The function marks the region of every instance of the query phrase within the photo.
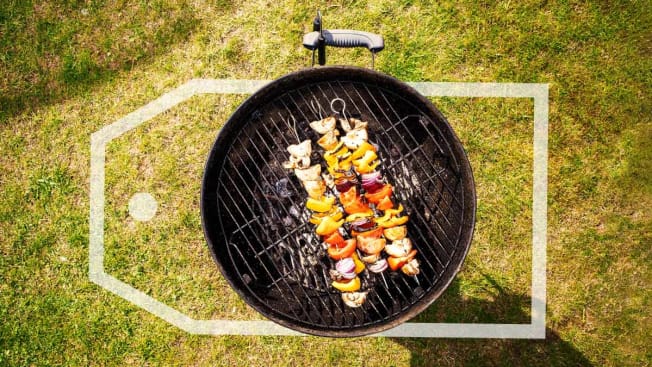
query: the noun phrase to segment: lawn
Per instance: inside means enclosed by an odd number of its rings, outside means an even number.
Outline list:
[[[0,366],[94,365],[409,366],[536,366],[647,366],[652,364],[650,328],[652,243],[652,18],[646,1],[605,2],[533,1],[474,2],[390,0],[369,2],[349,1],[304,3],[296,1],[171,0],[150,2],[100,1],[34,2],[5,0],[0,10]],[[90,134],[193,78],[271,80],[309,65],[310,53],[301,46],[301,36],[308,31],[317,8],[322,9],[327,27],[360,29],[383,34],[387,48],[376,56],[376,69],[405,81],[549,83],[547,330],[544,340],[379,338],[335,339],[312,337],[190,335],[91,282],[88,276]],[[199,193],[204,161],[217,132],[246,95],[204,95],[191,98],[107,145],[105,226],[106,272],[196,319],[263,319],[233,292],[214,265],[200,229]],[[478,197],[477,223],[472,246],[462,271],[442,297],[414,320],[419,322],[530,323],[533,106],[531,99],[466,98],[431,98],[459,135],[473,167]],[[129,216],[128,201],[135,192],[152,192],[160,206],[150,222],[136,222]],[[328,64],[371,65],[365,49],[329,50]]]

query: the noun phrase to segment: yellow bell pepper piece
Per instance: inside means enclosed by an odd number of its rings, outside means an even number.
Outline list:
[[[353,152],[351,156],[353,160],[363,157],[366,153],[368,151],[376,151],[376,148],[371,144],[366,141],[365,141]]]
[[[385,211],[383,216],[376,219],[377,222],[382,222],[387,221],[394,217],[403,211],[403,207],[400,203],[398,209],[388,209]],[[348,216],[347,219],[348,221]]]
[[[405,216],[401,217],[395,217],[383,222],[379,222],[377,219],[377,224],[382,227],[385,228],[389,228],[405,224],[409,220],[409,216]]]
[[[349,152],[348,148],[341,143],[341,142],[332,150],[328,151],[324,153],[323,157],[327,164],[328,165],[334,165],[338,160],[338,159],[342,157]]]
[[[338,161],[340,165],[351,164],[352,160],[353,160],[352,155],[350,152],[348,152],[338,157]]]
[[[318,212],[325,212],[330,211],[335,201],[335,196],[327,196],[321,200],[313,199],[315,198],[310,198],[307,200],[306,207],[311,210]]]
[[[349,162],[337,162],[333,165],[329,165],[328,164],[327,169],[330,175],[335,179],[346,177],[351,168],[351,163]]]
[[[359,277],[356,276],[355,278],[347,282],[343,282],[333,281],[332,283],[333,287],[343,292],[352,292],[356,291],[360,289],[361,283]]]
[[[395,216],[403,211],[404,209],[402,205],[403,204],[399,204],[399,207],[395,209],[388,209],[385,211],[385,215],[386,214],[390,213],[388,214]]]
[[[316,229],[316,234],[323,236],[331,234],[344,224],[344,219],[336,220],[330,216],[326,216],[320,222]]]
[[[345,221],[348,222],[352,222],[358,219],[362,218],[369,217],[373,216],[373,212],[370,208],[370,210],[363,212],[355,213],[347,216]]]
[[[327,167],[329,167],[337,165],[337,158],[332,156],[327,158],[326,154],[325,156],[324,154],[324,159],[327,165]]]
[[[338,166],[340,170],[342,170],[347,171],[351,169],[351,166],[352,164],[350,160],[344,160],[346,161],[342,161],[338,162]]]
[[[354,270],[356,274],[358,274],[362,272],[365,268],[365,266],[364,262],[362,262],[356,252],[354,252],[351,256],[355,264],[355,268]]]
[[[379,164],[380,162],[377,161],[370,165],[361,164],[363,165],[356,166],[356,168],[357,172],[361,174],[373,172]]]
[[[335,179],[336,179],[343,176],[343,171],[336,162],[335,165],[327,165],[327,169],[330,175]]]
[[[364,156],[358,159],[354,160],[353,159],[353,163],[356,167],[362,165],[370,165],[370,163],[377,159],[377,155],[375,151],[369,150],[365,152]]]
[[[324,218],[328,216],[332,218],[333,220],[337,221],[341,220],[343,216],[343,212],[338,208],[333,208],[332,210],[327,213],[314,213],[309,219],[309,220],[312,224],[319,225]]]

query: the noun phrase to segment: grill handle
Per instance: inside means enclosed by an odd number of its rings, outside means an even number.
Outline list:
[[[353,30],[336,29],[332,30],[323,30],[323,38],[325,42],[325,45],[330,46],[343,48],[358,47],[366,47],[373,54],[383,50],[384,46],[384,41],[382,36],[368,32]],[[304,35],[303,44],[307,49],[314,51],[319,45],[320,32],[316,31]]]
[[[312,64],[314,67],[315,59],[315,51],[318,51],[318,61],[321,66],[326,64],[325,46],[329,46],[346,48],[357,47],[366,47],[371,52],[372,58],[372,68],[374,67],[375,53],[380,52],[384,47],[384,40],[382,36],[368,32],[353,30],[339,30],[341,29],[327,30],[323,29],[323,24],[321,12],[319,10],[313,22],[313,32],[304,35],[303,42],[304,46],[313,52],[312,59]]]

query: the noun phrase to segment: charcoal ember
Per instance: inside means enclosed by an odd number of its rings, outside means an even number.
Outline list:
[[[301,213],[300,212],[297,208],[296,205],[292,205],[289,209],[289,214],[296,218],[300,218],[301,217]]]
[[[294,224],[295,223],[293,219],[289,216],[286,216],[282,218],[283,225],[287,227],[292,227]]]
[[[282,198],[290,198],[292,195],[292,191],[288,188],[289,180],[286,178],[282,178],[275,183],[275,188],[276,194]]]

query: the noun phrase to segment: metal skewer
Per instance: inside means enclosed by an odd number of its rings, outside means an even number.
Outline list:
[[[389,290],[389,287],[387,282],[385,278],[385,274],[383,271],[381,274],[381,277],[384,283],[387,290]]]

